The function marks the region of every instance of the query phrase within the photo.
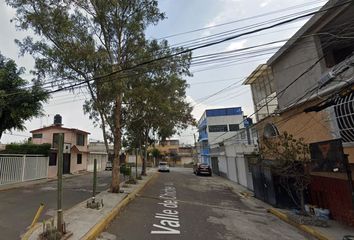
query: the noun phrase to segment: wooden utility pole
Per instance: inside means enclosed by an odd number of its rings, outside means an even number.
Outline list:
[[[138,170],[137,166],[138,162],[138,148],[136,148],[136,157],[135,166],[136,176],[136,180],[138,177]]]
[[[58,147],[58,157],[57,155],[58,161],[58,170],[57,177],[58,175],[57,188],[57,230],[61,233],[63,233],[63,219],[62,200],[63,194],[62,190],[63,186],[62,186],[63,166],[63,159],[64,139],[64,134],[60,132],[59,136]]]

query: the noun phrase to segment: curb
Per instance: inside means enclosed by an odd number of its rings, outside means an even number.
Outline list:
[[[280,219],[290,224],[303,231],[320,240],[329,240],[331,239],[327,237],[320,232],[311,227],[307,225],[299,224],[289,219],[287,215],[281,212],[276,209],[272,208],[271,208],[267,210],[270,214],[271,213],[276,216]]]
[[[85,234],[81,239],[82,240],[93,240],[100,235],[100,233],[104,231],[107,227],[114,219],[120,212],[123,208],[127,206],[131,201],[135,199],[136,195],[142,190],[144,189],[144,188],[150,181],[158,176],[158,172],[154,172],[152,176],[143,184],[132,192],[127,195],[121,202],[117,204],[105,218],[98,222],[95,226],[90,229],[90,231]]]

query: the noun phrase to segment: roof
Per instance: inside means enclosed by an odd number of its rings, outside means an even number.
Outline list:
[[[246,79],[243,83],[243,85],[251,84],[261,75],[268,69],[268,65],[266,64],[260,64]]]
[[[288,50],[292,47],[299,38],[310,31],[314,28],[316,24],[321,23],[322,23],[322,19],[333,13],[332,11],[321,11],[327,9],[332,7],[336,4],[341,5],[346,2],[351,5],[352,1],[348,2],[347,0],[346,1],[342,0],[329,0],[319,11],[321,12],[319,12],[312,16],[294,35],[267,61],[268,66],[272,65],[275,61],[276,61]],[[347,5],[340,7],[336,8],[336,11],[338,8],[338,10],[337,14],[344,10],[348,5]]]
[[[215,117],[222,116],[237,115],[241,115],[243,114],[242,109],[241,107],[234,107],[230,108],[226,108],[212,109],[208,109],[205,111],[206,115],[206,117]]]
[[[33,133],[47,130],[48,129],[55,128],[64,130],[74,132],[86,134],[90,134],[90,133],[85,131],[74,128],[67,128],[57,125],[53,125],[49,126],[37,129],[30,131],[30,133]]]
[[[76,145],[75,145],[71,147],[71,150],[75,150],[76,152],[89,153],[89,151],[80,150]]]

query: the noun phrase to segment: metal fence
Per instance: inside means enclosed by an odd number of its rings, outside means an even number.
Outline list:
[[[41,155],[24,155],[2,154],[0,157],[0,185],[27,181],[39,179],[46,178],[48,174],[48,169],[49,157]]]

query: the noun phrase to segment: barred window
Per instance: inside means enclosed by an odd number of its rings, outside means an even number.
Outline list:
[[[227,125],[210,125],[209,128],[209,132],[227,132],[228,130]]]

